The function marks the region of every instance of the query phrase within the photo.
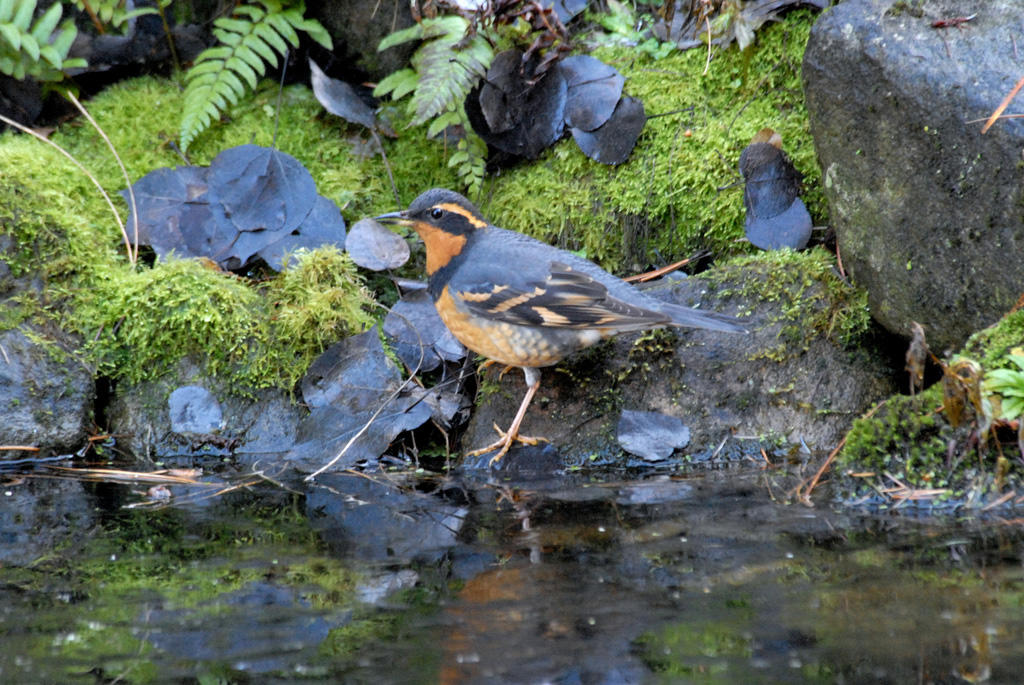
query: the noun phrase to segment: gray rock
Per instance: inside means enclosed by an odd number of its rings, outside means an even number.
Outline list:
[[[200,452],[231,453],[243,464],[260,462],[264,465],[274,463],[294,445],[298,422],[306,412],[281,391],[269,389],[258,391],[248,398],[232,392],[227,383],[203,376],[200,371],[202,366],[187,358],[180,363],[174,373],[158,380],[120,388],[108,411],[108,421],[122,448],[140,458]]]
[[[215,396],[209,390],[200,386],[191,385],[180,387],[172,391],[168,399],[168,407],[172,430],[180,434],[194,433],[199,434],[215,433],[224,427],[223,422],[223,413],[220,405]]]
[[[934,349],[959,345],[973,332],[993,323],[1018,300],[1024,283],[1024,187],[1020,156],[1024,143],[1024,120],[1003,119],[982,136],[980,121],[988,117],[1020,77],[1020,60],[1015,57],[1024,5],[1020,0],[944,0],[923,4],[870,0],[839,3],[823,14],[811,32],[803,64],[804,89],[811,126],[842,259],[855,282],[868,290],[872,315],[888,329],[908,336],[911,321],[921,322]],[[959,28],[934,28],[933,21],[974,14],[976,18]]]
[[[617,425],[617,437],[619,444],[626,452],[639,456],[648,461],[660,461],[670,456],[675,449],[686,447],[690,438],[689,430],[680,418],[657,412],[642,412],[624,409]]]
[[[412,26],[413,22],[409,3],[399,0],[391,0],[384,2],[377,0],[351,0],[344,2],[311,3],[306,16],[319,20],[334,39],[335,53],[339,60],[353,64],[367,73],[372,80],[379,80],[406,66],[419,42],[413,41],[378,52],[377,47],[382,39],[392,32]]]
[[[56,342],[51,349],[29,337],[22,327],[0,333],[0,444],[36,446],[47,452],[73,451],[85,444],[92,419],[95,389],[91,374],[77,358],[63,352]]]

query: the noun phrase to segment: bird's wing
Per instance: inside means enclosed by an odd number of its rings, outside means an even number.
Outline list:
[[[669,323],[670,317],[662,313],[629,304],[611,295],[605,285],[589,275],[563,263],[555,262],[550,264],[546,279],[513,278],[514,283],[495,283],[495,279],[482,279],[469,284],[454,284],[449,293],[473,314],[497,321],[513,324],[565,328],[605,328],[619,330],[646,328]]]

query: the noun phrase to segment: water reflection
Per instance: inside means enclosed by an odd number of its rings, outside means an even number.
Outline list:
[[[173,507],[159,512],[123,510],[129,491],[74,482],[27,480],[6,484],[0,576],[0,677],[6,682],[240,680],[481,683],[746,682],[1017,682],[1024,663],[1022,536],[1015,524],[918,521],[906,515],[864,516],[774,502],[763,473],[732,470],[687,476],[646,474],[626,480],[608,473],[501,482],[455,478],[336,476],[323,479],[303,497],[268,488],[218,498],[203,507]],[[31,546],[33,526],[41,544]]]

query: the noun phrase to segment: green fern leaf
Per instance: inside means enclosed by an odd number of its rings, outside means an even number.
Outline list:
[[[412,125],[419,125],[449,108],[461,102],[469,91],[487,71],[479,60],[472,60],[470,64],[464,64],[460,58],[464,51],[453,52],[453,46],[459,37],[446,36],[424,44],[413,58],[413,65],[420,75],[419,82],[413,100],[415,115]]]
[[[415,89],[418,82],[418,78],[416,72],[409,68],[405,68],[391,74],[379,82],[373,92],[374,96],[381,97],[390,93],[392,98],[397,100]]]
[[[255,89],[258,83],[259,76],[263,74],[264,67],[262,60],[259,64],[260,70],[259,74],[245,59],[242,59],[240,55],[242,52],[249,53],[248,50],[240,49],[232,57],[227,60],[226,67],[233,72],[238,74],[245,78],[251,89]]]
[[[260,39],[254,34],[247,34],[243,40],[242,45],[245,49],[239,51],[239,56],[249,62],[250,66],[257,70],[259,69],[261,59],[275,67],[279,64],[278,54],[267,43]]]
[[[426,19],[422,21],[423,31],[422,39],[427,40],[434,38],[444,38],[452,42],[456,42],[464,36],[469,26],[468,21],[458,15],[448,15],[430,19]]]
[[[213,32],[219,44],[202,52],[187,75],[184,107],[179,134],[183,150],[225,110],[239,101],[249,89],[254,89],[266,71],[266,64],[277,65],[280,57],[287,53],[289,46],[298,47],[299,39],[296,28],[305,32],[329,48],[330,40],[322,26],[317,21],[303,18],[305,8],[302,2],[284,11],[277,0],[261,0],[262,8],[251,5],[238,6],[231,17],[215,20]]]
[[[37,21],[35,25],[32,29],[31,34],[37,42],[45,44],[49,39],[61,18],[62,10],[60,3],[54,3]]]
[[[24,0],[16,5],[17,9],[11,23],[23,31],[28,31],[33,14],[37,3],[33,0]]]
[[[377,48],[378,52],[383,51],[391,47],[414,40],[419,40],[423,38],[423,23],[417,23],[412,26],[392,33],[382,39]]]
[[[21,34],[11,23],[0,23],[0,39],[8,45],[12,51],[17,52],[21,50]]]
[[[299,42],[299,38],[292,25],[285,17],[280,14],[268,14],[267,19],[271,26],[287,41],[294,47],[298,47]]]
[[[70,61],[66,57],[77,32],[71,20],[64,22],[59,32],[55,31],[61,17],[63,7],[60,2],[52,4],[33,24],[32,19],[36,4],[35,0],[24,0],[20,3],[0,0],[0,71],[17,79],[33,76],[40,81],[60,81],[64,76],[63,69],[86,64],[80,57]]]
[[[40,58],[40,48],[38,43],[31,33],[26,33],[22,35],[21,45],[22,49],[30,58],[34,62],[38,62]]]
[[[61,26],[61,32],[51,38],[50,45],[64,59],[68,53],[76,37],[77,33],[73,19],[67,19]],[[83,60],[82,66],[86,65]],[[75,58],[76,60],[82,58]]]

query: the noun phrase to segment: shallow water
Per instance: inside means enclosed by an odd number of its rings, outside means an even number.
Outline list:
[[[527,480],[329,476],[303,496],[269,484],[150,510],[122,508],[141,499],[137,487],[8,474],[0,514],[0,682],[199,682],[538,683],[692,682],[697,683],[1019,682],[1024,668],[1024,538],[1019,521],[921,521],[904,512],[867,516],[777,502],[779,486],[759,470],[728,469],[687,475],[595,473]]]

